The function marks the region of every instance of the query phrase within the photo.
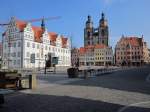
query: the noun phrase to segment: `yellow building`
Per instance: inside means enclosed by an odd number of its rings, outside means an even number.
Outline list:
[[[80,65],[89,66],[93,65],[98,66],[112,65],[113,61],[113,52],[112,48],[107,46],[103,44],[96,44],[98,45],[93,46],[95,45],[85,46],[87,47],[81,47],[79,51],[79,57]]]
[[[112,48],[107,46],[103,44],[98,44],[100,45],[96,45],[94,50],[94,54],[95,64],[97,66],[106,66],[104,65],[108,66],[106,65],[112,65],[113,61],[113,52]]]

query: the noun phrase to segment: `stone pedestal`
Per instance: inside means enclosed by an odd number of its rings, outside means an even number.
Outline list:
[[[29,76],[29,88],[32,89],[36,89],[37,88],[37,84],[36,75],[34,74],[30,75]]]

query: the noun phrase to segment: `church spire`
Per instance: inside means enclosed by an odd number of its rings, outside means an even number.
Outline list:
[[[41,25],[41,27],[45,32],[45,22],[44,17],[43,17]]]
[[[86,28],[92,28],[93,27],[93,23],[90,15],[88,15],[88,20],[86,22]]]
[[[88,22],[91,22],[91,17],[92,16],[88,15]]]
[[[105,16],[103,12],[102,11],[101,17],[102,15],[102,20],[105,20]]]

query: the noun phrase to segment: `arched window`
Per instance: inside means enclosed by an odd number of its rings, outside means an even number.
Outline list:
[[[90,32],[88,30],[87,35],[89,38],[90,36]]]
[[[102,40],[102,44],[104,44],[104,40]]]
[[[101,35],[104,36],[105,34],[105,32],[103,28],[101,31]]]

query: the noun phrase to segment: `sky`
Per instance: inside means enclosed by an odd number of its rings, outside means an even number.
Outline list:
[[[7,23],[10,19],[10,17],[14,16],[18,19],[23,20],[29,20],[36,19],[44,17],[50,17],[61,16],[61,18],[59,19],[54,20],[46,21],[46,26],[49,32],[56,32],[59,34],[64,35],[70,37],[72,37],[72,42],[73,46],[78,47],[79,47],[83,46],[84,36],[84,29],[86,20],[88,15],[91,15],[95,27],[98,27],[100,18],[101,18],[101,13],[104,12],[105,16],[108,21],[109,29],[109,41],[110,45],[114,47],[116,43],[121,37],[122,35],[127,36],[136,36],[141,37],[143,34],[145,40],[148,44],[150,47],[150,12],[149,14],[150,8],[150,0],[0,0],[0,5],[1,3],[0,10],[0,23]],[[35,23],[31,23],[36,26],[40,26],[41,22],[33,22]],[[5,30],[4,27],[0,27],[0,33],[1,33]],[[0,39],[1,41],[1,37],[0,35]]]

